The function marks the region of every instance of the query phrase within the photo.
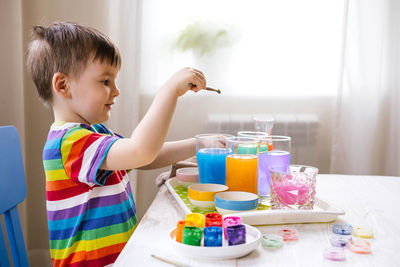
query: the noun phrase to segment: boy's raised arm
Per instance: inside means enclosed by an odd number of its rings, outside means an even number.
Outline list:
[[[143,166],[148,165],[154,161],[162,148],[174,112],[178,97],[183,95],[189,90],[198,91],[206,87],[206,81],[204,76],[200,71],[190,68],[184,68],[173,75],[160,89],[156,95],[148,111],[136,128],[133,132],[130,138],[120,139],[116,141],[110,148],[108,153],[101,166],[101,169],[112,170],[117,170],[138,168]]]

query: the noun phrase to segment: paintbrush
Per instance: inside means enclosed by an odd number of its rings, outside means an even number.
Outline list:
[[[210,87],[206,87],[205,90],[217,92],[219,94],[221,94],[221,90],[212,88]],[[191,83],[189,83],[190,88],[191,87],[195,87],[195,85]]]
[[[188,265],[180,263],[167,259],[163,258],[159,256],[157,256],[153,254],[151,254],[152,257],[166,263],[179,267],[191,267]]]

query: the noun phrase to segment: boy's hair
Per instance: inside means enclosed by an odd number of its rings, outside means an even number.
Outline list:
[[[74,23],[60,22],[54,22],[47,27],[39,26],[34,26],[32,30],[32,40],[29,45],[27,61],[27,67],[37,88],[40,97],[46,104],[51,104],[52,100],[52,79],[54,74],[58,72],[79,77],[79,74],[87,64],[88,60],[92,59],[93,61],[100,60],[102,63],[105,59],[109,64],[119,68],[121,65],[121,57],[118,47],[106,36],[97,30]]]

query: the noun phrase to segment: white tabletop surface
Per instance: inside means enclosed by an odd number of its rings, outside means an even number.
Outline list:
[[[318,175],[316,192],[320,197],[346,212],[344,216],[339,216],[336,222],[345,222],[354,225],[370,225],[374,230],[374,239],[368,239],[372,246],[372,254],[367,255],[355,254],[346,249],[346,262],[332,262],[323,258],[323,249],[330,247],[329,236],[333,223],[323,223],[256,226],[263,233],[276,233],[280,229],[290,227],[296,228],[299,233],[299,240],[292,242],[286,242],[281,249],[273,250],[267,249],[260,246],[249,255],[235,260],[209,261],[191,259],[179,254],[169,243],[168,234],[176,225],[177,221],[184,219],[185,215],[181,208],[165,186],[161,187],[159,192],[147,212],[142,219],[137,228],[118,258],[114,266],[173,266],[150,257],[152,254],[192,266],[316,266],[400,266],[400,177],[337,175]]]

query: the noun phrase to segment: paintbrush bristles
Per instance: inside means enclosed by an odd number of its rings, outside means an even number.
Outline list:
[[[221,94],[221,91],[219,89],[209,88],[211,87],[206,87],[206,90],[211,91],[218,92],[216,93]]]

